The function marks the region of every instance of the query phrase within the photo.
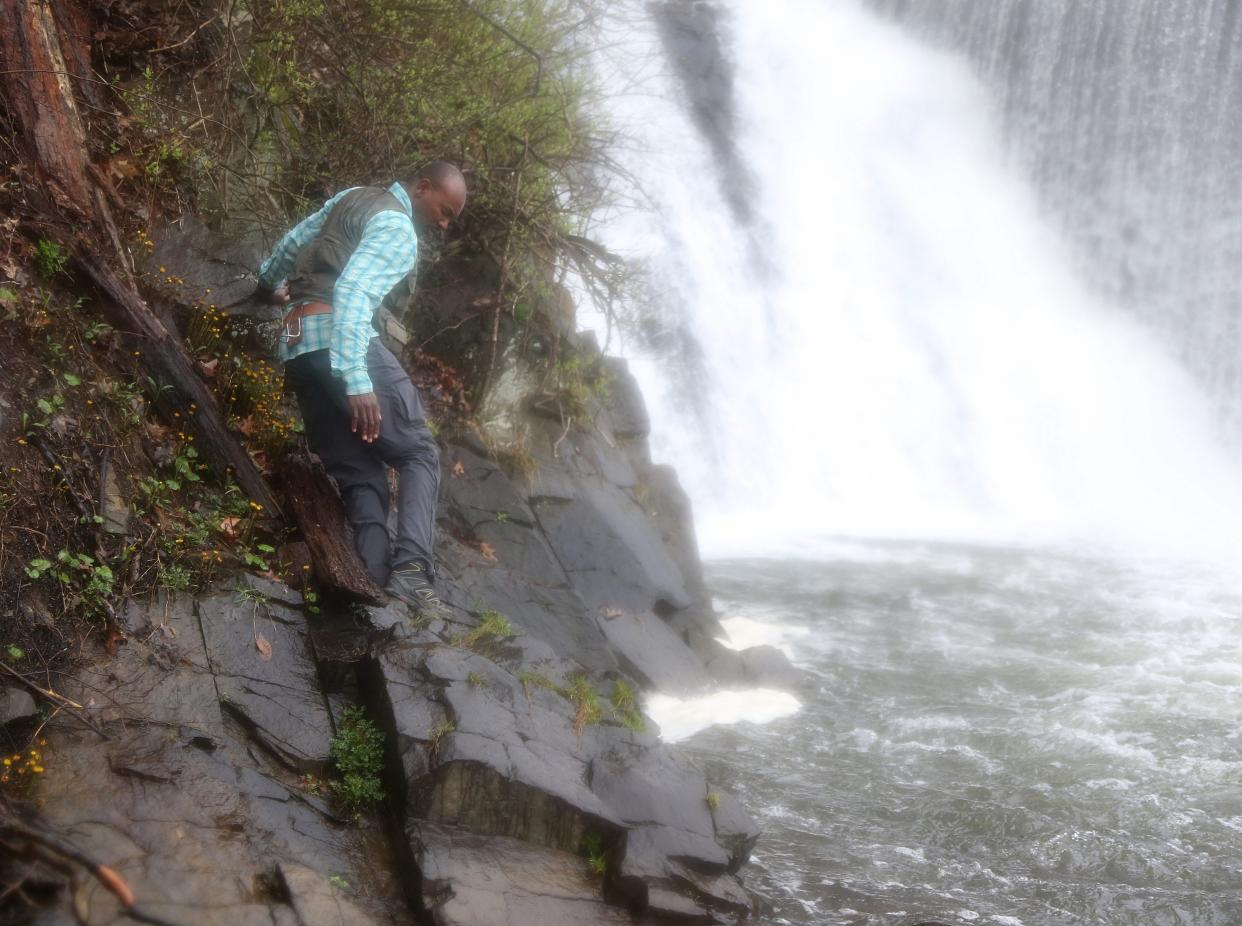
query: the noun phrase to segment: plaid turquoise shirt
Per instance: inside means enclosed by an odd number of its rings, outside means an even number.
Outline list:
[[[314,350],[328,349],[332,372],[342,378],[347,395],[361,395],[374,391],[365,365],[367,348],[373,335],[372,318],[386,294],[413,270],[417,257],[417,237],[412,221],[412,205],[403,185],[395,183],[387,189],[403,206],[404,212],[384,211],[373,216],[365,226],[361,240],[333,288],[333,313],[307,317],[302,320],[302,340],[292,348],[280,342],[279,355],[282,363]],[[270,289],[276,289],[291,271],[300,250],[318,235],[331,209],[349,190],[345,190],[328,200],[320,210],[302,221],[284,236],[260,269],[260,282]]]

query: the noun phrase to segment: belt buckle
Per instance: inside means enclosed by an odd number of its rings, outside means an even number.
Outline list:
[[[303,301],[293,306],[284,317],[281,331],[278,337],[278,341],[287,347],[296,346],[301,340],[303,334],[302,325],[303,318],[302,309],[309,302]],[[296,325],[296,328],[291,328],[291,325]]]

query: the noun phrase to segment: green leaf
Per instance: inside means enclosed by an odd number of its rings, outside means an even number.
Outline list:
[[[6,648],[7,655],[14,661],[22,661],[25,657],[25,653],[22,648],[14,644],[9,644]]]
[[[63,375],[64,380],[67,385],[74,387],[81,385],[82,381],[76,374],[69,372],[65,372]]]
[[[274,547],[265,543],[257,544],[257,549],[262,552],[267,553],[274,553],[276,552]]]
[[[36,404],[39,410],[46,414],[52,414],[54,409],[51,403],[45,399],[41,398],[37,400]]]

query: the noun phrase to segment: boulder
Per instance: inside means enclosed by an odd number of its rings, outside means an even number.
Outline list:
[[[0,726],[31,717],[37,713],[37,706],[32,696],[23,689],[12,687],[2,687],[0,691]]]

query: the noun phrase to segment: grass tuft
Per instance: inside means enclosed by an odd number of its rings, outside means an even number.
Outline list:
[[[482,612],[480,623],[468,633],[456,639],[457,644],[471,649],[483,642],[498,642],[510,639],[517,635],[508,618],[493,610]]]

